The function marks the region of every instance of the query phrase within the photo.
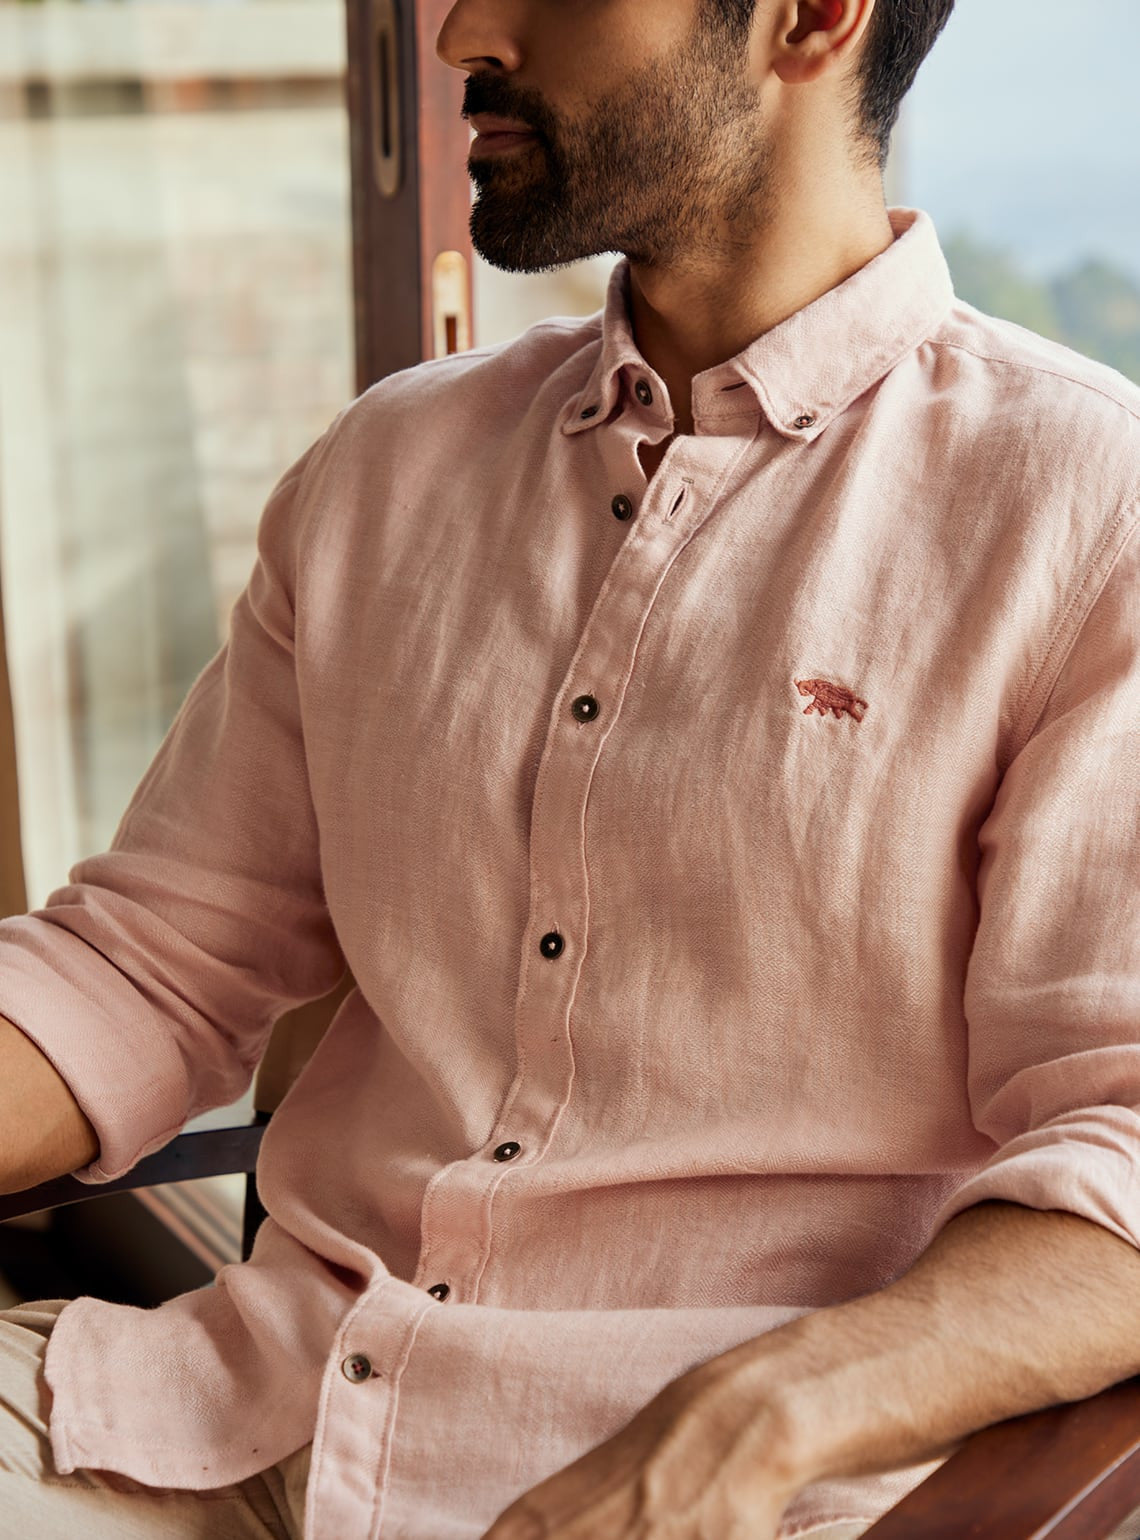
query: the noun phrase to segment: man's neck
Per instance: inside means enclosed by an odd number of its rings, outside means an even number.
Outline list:
[[[894,235],[876,181],[874,194],[862,188],[845,202],[809,210],[789,202],[787,216],[778,211],[746,250],[702,251],[689,261],[666,268],[648,268],[631,263],[631,323],[640,352],[667,385],[679,433],[693,433],[692,377],[738,354],[758,337],[845,280],[890,246]]]

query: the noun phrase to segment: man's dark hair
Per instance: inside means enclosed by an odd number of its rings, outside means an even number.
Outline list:
[[[858,108],[860,128],[874,148],[880,169],[886,165],[892,131],[898,118],[902,100],[910,90],[919,68],[951,15],[955,0],[877,0],[864,45],[858,80]]]
[[[877,0],[865,40],[856,89],[855,105],[860,130],[881,170],[886,165],[891,135],[898,118],[902,100],[911,88],[919,68],[953,11],[954,0]],[[751,26],[757,0],[706,0],[706,5],[733,36],[745,37]]]

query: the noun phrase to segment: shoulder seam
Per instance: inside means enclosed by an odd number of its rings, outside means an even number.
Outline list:
[[[928,339],[930,345],[960,351],[984,361],[1013,368],[1018,368],[1060,379],[1098,395],[1116,405],[1136,420],[1140,422],[1140,409],[1132,407],[1125,401],[1093,383],[1080,379],[1075,376],[1033,361],[998,356],[982,352],[959,342],[946,338],[933,337]]]

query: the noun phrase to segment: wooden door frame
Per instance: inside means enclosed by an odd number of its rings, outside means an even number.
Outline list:
[[[352,202],[356,377],[359,392],[386,375],[447,352],[470,347],[473,297],[470,231],[471,185],[466,169],[471,130],[461,116],[464,78],[437,58],[434,43],[452,0],[346,0],[347,74]],[[382,81],[382,56],[390,60],[387,88]]]

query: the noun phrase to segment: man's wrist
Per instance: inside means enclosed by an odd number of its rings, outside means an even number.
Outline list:
[[[0,1017],[0,1193],[16,1192],[77,1169],[93,1161],[100,1151],[97,1136],[66,1082],[39,1047],[8,1019]]]
[[[724,1410],[723,1416],[749,1428],[758,1449],[762,1449],[766,1473],[784,1485],[790,1498],[815,1482],[838,1476],[867,1475],[902,1464],[948,1455],[958,1445],[904,1449],[923,1420],[921,1408],[908,1408],[907,1392],[895,1382],[898,1398],[885,1387],[884,1360],[893,1356],[872,1330],[855,1350],[851,1343],[863,1337],[864,1323],[854,1321],[859,1301],[842,1306],[824,1307],[735,1348],[702,1366]],[[898,1331],[910,1336],[915,1351],[922,1336],[904,1304],[898,1315]]]

